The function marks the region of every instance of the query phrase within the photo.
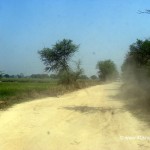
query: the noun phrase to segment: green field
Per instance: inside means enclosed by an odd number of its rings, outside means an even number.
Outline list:
[[[82,80],[78,81],[78,85],[74,86],[67,86],[59,85],[57,84],[57,80],[47,79],[2,79],[0,83],[0,108],[4,108],[10,106],[14,104],[19,103],[30,100],[32,99],[45,97],[50,96],[56,96],[61,95],[64,93],[72,91],[77,89],[82,88],[93,85],[97,84],[98,82],[93,81],[89,80],[89,81]]]

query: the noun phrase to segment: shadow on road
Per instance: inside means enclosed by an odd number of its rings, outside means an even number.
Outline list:
[[[96,107],[82,106],[70,106],[66,107],[62,107],[65,109],[78,112],[82,113],[86,113],[86,114],[90,113],[94,113],[101,112],[102,113],[109,112],[113,114],[117,109],[118,111],[118,108],[114,108],[108,107],[104,108],[106,107]]]

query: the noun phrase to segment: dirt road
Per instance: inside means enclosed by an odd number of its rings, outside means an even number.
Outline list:
[[[12,108],[0,113],[0,150],[121,150],[119,149],[128,150],[141,150],[150,149],[150,130],[147,128],[145,128],[145,124],[133,116],[130,112],[125,109],[123,102],[117,99],[114,99],[114,96],[117,95],[120,84],[116,82],[111,84],[101,85],[96,86],[85,89],[80,90],[60,97],[54,98],[46,98],[16,105]]]

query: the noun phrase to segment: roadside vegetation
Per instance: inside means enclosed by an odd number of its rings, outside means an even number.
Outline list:
[[[97,64],[96,68],[98,69],[98,73],[99,79],[106,82],[107,81],[112,81],[116,80],[119,76],[119,74],[117,70],[117,68],[115,64],[112,60],[106,60],[104,61],[99,61]]]
[[[143,40],[139,40],[139,38],[136,42],[130,45],[129,51],[126,56],[124,62],[122,66],[122,75],[124,82],[124,84],[122,88],[123,94],[126,98],[130,98],[131,97],[137,99],[136,103],[139,103],[140,106],[145,105],[144,109],[145,108],[150,106],[150,93],[149,95],[150,89],[150,39]]]
[[[82,88],[88,87],[94,85],[99,84],[99,81],[97,80],[89,80],[79,79],[77,82],[77,86],[70,85],[66,86],[57,83],[57,80],[51,79],[31,79],[33,78],[27,79],[24,78],[20,79],[8,79],[4,78],[6,79],[1,79],[0,86],[0,109],[9,107],[15,104],[27,101],[33,100],[39,98],[51,96],[51,97],[55,96],[53,97],[59,96],[65,93],[66,93]]]
[[[60,84],[69,85],[74,84],[72,85],[77,85],[77,81],[82,75],[83,77],[83,72],[84,72],[82,68],[81,67],[81,62],[80,60],[76,62],[75,61],[76,67],[76,68],[74,71],[70,65],[71,62],[73,62],[72,57],[78,50],[79,48],[79,46],[73,43],[73,41],[69,39],[64,39],[61,41],[56,42],[56,44],[51,47],[53,48],[44,48],[40,51],[38,52],[42,61],[46,67],[45,66],[45,71],[51,72],[49,71],[51,71],[57,74],[59,82],[58,80],[59,85]]]

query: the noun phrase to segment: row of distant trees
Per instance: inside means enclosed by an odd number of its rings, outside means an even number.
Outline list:
[[[22,74],[24,73],[22,73],[16,75],[12,75],[6,74],[1,71],[0,72],[0,78],[23,78],[26,77]]]
[[[0,79],[3,78],[33,78],[42,79],[46,78],[55,79],[59,79],[59,75],[57,74],[49,74],[51,75],[47,74],[33,74],[29,76],[25,76],[25,75],[21,73],[22,74],[12,75],[6,74],[1,72],[0,75]],[[90,79],[95,80],[99,78],[95,75],[93,75],[89,77],[83,74],[83,75],[80,76],[79,79]]]

